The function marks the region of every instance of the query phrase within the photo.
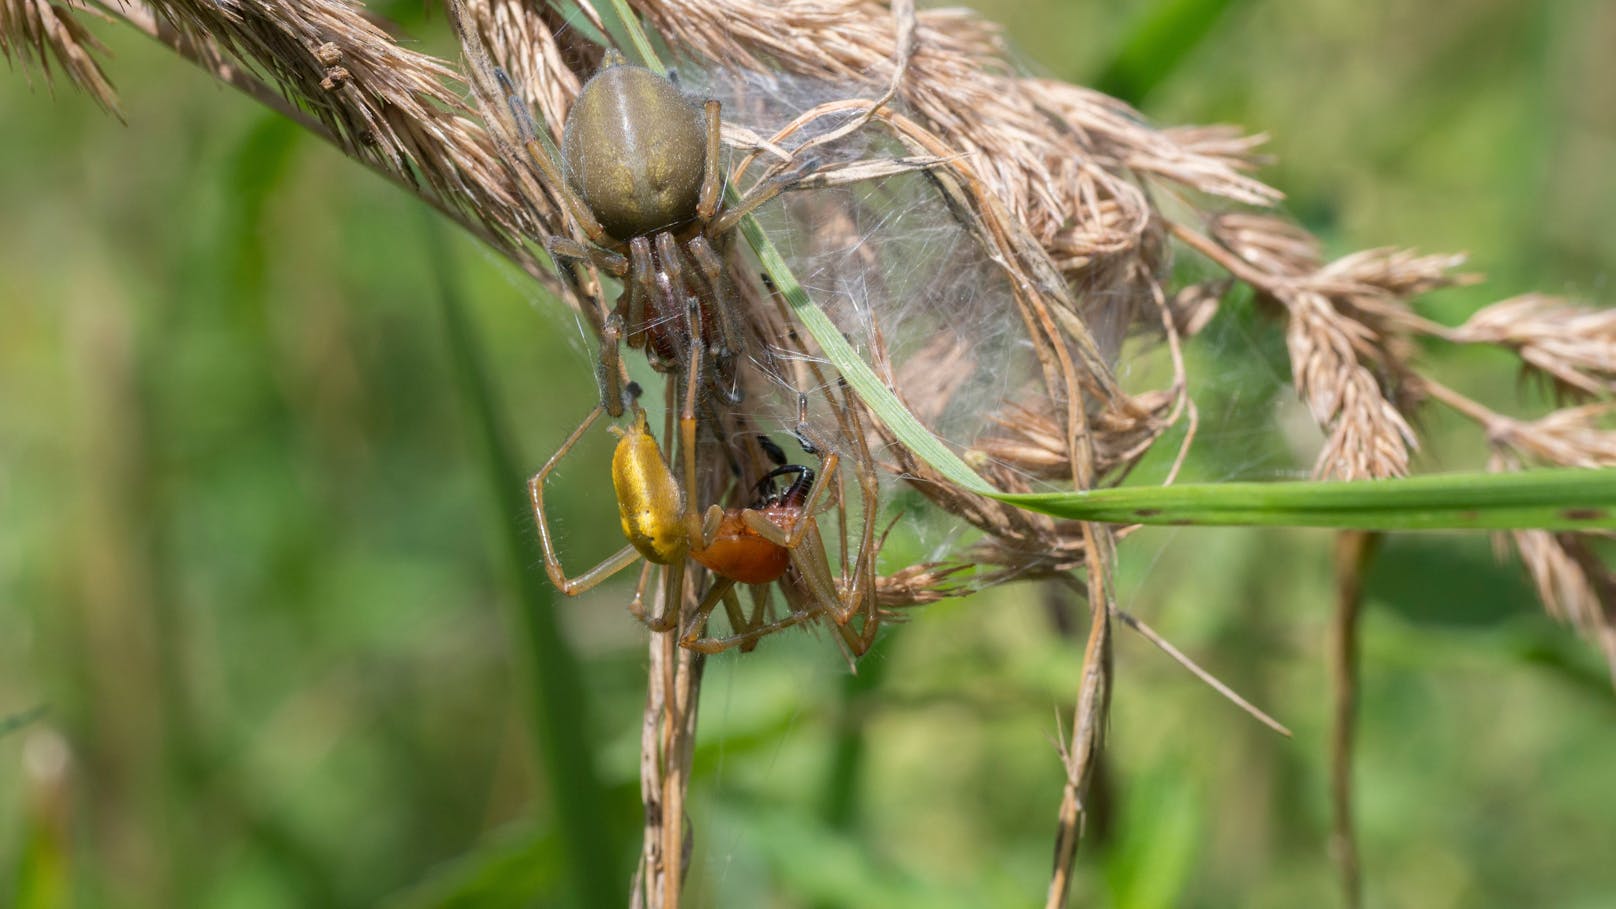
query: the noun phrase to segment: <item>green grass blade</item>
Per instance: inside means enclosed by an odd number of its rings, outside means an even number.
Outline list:
[[[6,735],[23,727],[35,721],[44,715],[48,709],[46,705],[41,704],[23,711],[4,717],[0,717],[0,736]]]
[[[564,873],[564,833],[556,828],[539,831],[501,831],[467,854],[433,869],[424,880],[380,904],[383,909],[528,909],[536,905],[533,895],[552,892]]]
[[[862,359],[822,309],[813,303],[797,281],[772,242],[753,217],[741,223],[741,229],[764,269],[796,318],[805,328],[864,403],[914,452],[953,483],[984,495],[997,495],[991,487],[919,421]]]
[[[617,47],[631,62],[665,75],[667,71],[654,49],[646,32],[639,24],[637,14],[625,0],[609,0],[596,7],[603,25]]]
[[[516,605],[513,626],[519,637],[519,664],[530,685],[527,702],[532,712],[528,723],[541,764],[539,771],[554,805],[553,826],[567,851],[564,865],[579,905],[608,906],[618,902],[617,884],[624,879],[606,820],[612,814],[597,774],[598,761],[588,721],[588,699],[583,668],[561,630],[556,613],[557,593],[533,568],[539,561],[531,536],[511,516],[528,512],[524,479],[512,451],[501,406],[484,368],[480,345],[454,285],[446,238],[436,220],[428,218],[425,244],[436,276],[450,355],[485,452],[485,469],[496,525],[507,553]]]
[[[1370,530],[1497,530],[1531,528],[1558,530],[1581,530],[1616,527],[1616,469],[1556,469],[1494,474],[1461,473],[1353,483],[1320,482],[1228,483],[1163,487],[1128,487],[1088,492],[998,496],[1003,501],[1056,516],[1102,522],[1218,526],[1299,526]]]
[[[1109,64],[1093,80],[1097,89],[1136,106],[1176,71],[1193,50],[1211,34],[1216,24],[1236,2],[1232,0],[1161,0],[1152,6],[1136,21]]]

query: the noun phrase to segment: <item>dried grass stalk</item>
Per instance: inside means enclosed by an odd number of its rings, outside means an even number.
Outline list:
[[[1289,311],[1288,344],[1296,387],[1315,419],[1328,431],[1327,439],[1314,467],[1315,476],[1351,480],[1401,476],[1407,474],[1410,450],[1416,443],[1413,431],[1382,390],[1373,373],[1360,361],[1358,351],[1376,345],[1367,325],[1343,317],[1321,293],[1302,291],[1283,295]]]
[[[70,13],[75,12],[94,13],[91,8],[75,0],[68,0],[60,5],[46,0],[0,0],[0,53],[11,63],[23,63],[25,75],[29,63],[39,65],[49,85],[52,75],[50,63],[52,58],[75,85],[89,95],[105,110],[122,119],[114,88],[94,56],[106,50]]]
[[[1207,325],[1232,282],[1245,282],[1283,316],[1296,387],[1326,437],[1315,473],[1352,480],[1404,474],[1416,443],[1412,415],[1427,397],[1472,419],[1488,434],[1498,469],[1515,469],[1525,460],[1584,466],[1616,465],[1616,448],[1603,424],[1616,381],[1616,317],[1540,296],[1505,300],[1453,329],[1424,320],[1410,304],[1417,295],[1462,281],[1459,257],[1376,249],[1326,262],[1315,237],[1265,210],[1282,196],[1252,176],[1262,139],[1225,127],[1153,128],[1128,106],[1088,89],[1019,75],[1006,63],[998,30],[969,13],[853,0],[639,0],[635,5],[676,51],[728,68],[786,72],[847,85],[848,100],[820,106],[770,137],[726,122],[726,142],[779,168],[795,133],[832,123],[831,134],[881,129],[911,150],[907,158],[877,167],[928,167],[961,226],[1008,279],[1015,319],[1032,342],[1042,380],[967,454],[999,488],[1018,492],[1056,477],[1080,489],[1119,481],[1170,425],[1194,418],[1179,343]],[[265,0],[255,4],[133,0],[94,8],[129,22],[214,75],[290,116],[460,222],[585,314],[598,329],[607,304],[598,275],[586,268],[554,273],[534,251],[537,240],[569,231],[553,192],[523,159],[521,125],[491,73],[499,66],[553,139],[600,52],[546,6],[506,0],[463,0],[454,19],[471,66],[465,69],[404,47],[348,0]],[[911,566],[876,584],[883,607],[922,603],[1003,580],[1084,572],[1092,617],[1072,741],[1051,904],[1064,900],[1079,831],[1086,780],[1101,741],[1109,689],[1111,531],[1020,511],[953,486],[888,437],[881,458],[929,499],[984,532],[966,560],[991,567],[967,578],[960,563]],[[683,864],[682,782],[694,733],[701,664],[662,637],[652,642],[653,682],[646,714],[646,848],[638,892],[645,905],[675,906]],[[1571,393],[1595,398],[1595,404],[1516,423],[1420,375],[1415,336],[1503,346]],[[1581,537],[1522,532],[1514,538],[1548,608],[1596,637],[1616,667],[1612,576]],[[92,7],[0,0],[0,53],[56,63],[103,105],[114,110],[111,87],[92,54],[98,47],[73,16]],[[797,366],[807,387],[834,388],[817,370],[818,352],[751,277],[736,270],[750,341]],[[1168,389],[1123,390],[1110,366],[1125,336],[1142,332],[1164,337],[1176,369]],[[897,368],[877,338],[871,364],[918,415],[939,414],[951,407],[957,384]],[[1175,242],[1227,272],[1189,288],[1164,286]],[[940,338],[930,350],[937,362],[964,362],[971,352]],[[1174,221],[1153,200],[1162,193],[1181,199],[1190,214]],[[726,480],[713,471],[692,494],[716,500]],[[838,420],[880,431],[867,414],[838,411]],[[819,185],[870,176],[867,170],[819,175]]]
[[[1554,297],[1531,294],[1496,303],[1475,313],[1465,324],[1445,334],[1448,339],[1465,343],[1486,343],[1502,346],[1517,353],[1524,365],[1549,377],[1563,392],[1576,396],[1599,397],[1616,393],[1616,310],[1588,308]]]

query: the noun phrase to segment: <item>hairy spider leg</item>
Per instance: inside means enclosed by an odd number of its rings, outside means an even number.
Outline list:
[[[823,595],[830,586],[840,595],[828,602],[827,607],[851,656],[855,658],[864,654],[874,643],[881,617],[875,584],[877,578],[876,555],[881,548],[876,534],[879,503],[879,485],[866,433],[845,381],[838,380],[839,396],[827,393],[827,398],[845,437],[852,438],[855,448],[853,466],[860,492],[861,528],[856,554],[850,559],[846,494],[841,473],[835,473],[837,488],[835,499],[839,527],[840,583],[830,582],[831,575],[818,536],[817,523],[802,558],[793,560],[798,573]],[[816,441],[806,418],[806,397],[800,397],[798,434],[808,448],[823,450],[823,443]],[[852,628],[852,621],[861,614],[863,619],[856,631]],[[824,469],[831,469],[828,458]]]
[[[643,560],[639,579],[636,586],[634,595],[630,602],[628,607],[631,614],[644,624],[652,626],[663,617],[647,617],[644,601],[644,596],[655,564],[649,560]]]
[[[702,289],[715,304],[709,314],[717,324],[719,344],[712,350],[713,370],[709,379],[709,386],[727,403],[733,406],[742,402],[735,365],[744,344],[742,329],[739,322],[739,302],[726,280],[722,261],[706,238],[698,234],[687,241],[685,248],[697,267],[696,273],[705,285]]]
[[[647,237],[634,237],[629,244],[629,275],[616,310],[622,317],[627,345],[644,350],[655,368],[663,372],[676,372],[687,365],[689,344],[697,337],[707,346],[698,366],[717,398],[732,406],[741,402],[734,366],[743,342],[736,312],[737,304],[726,283],[722,261],[704,237],[694,236],[682,248],[671,232],[663,231]],[[707,303],[699,307],[697,319],[689,319],[686,299],[692,296]]]
[[[652,335],[653,320],[662,318],[655,301],[657,273],[652,258],[650,242],[646,237],[635,237],[629,241],[629,278],[625,284],[617,306],[618,311],[623,313],[628,332],[626,339],[629,346],[638,349],[647,349],[660,359],[654,363],[662,371],[666,371],[666,363],[675,359],[677,353],[664,347],[648,344],[648,340],[661,335]]]
[[[854,656],[864,653],[873,642],[880,616],[875,587],[877,576],[875,556],[879,548],[876,538],[876,515],[879,505],[879,488],[866,433],[844,378],[829,379],[814,358],[806,358],[801,363],[817,387],[830,388],[834,384],[839,393],[826,392],[825,398],[835,417],[842,438],[854,440],[854,466],[862,498],[863,527],[857,556],[849,563],[846,500],[840,475],[836,475],[837,491],[836,502],[841,531],[838,536],[841,559],[843,595],[831,615],[837,620],[842,638]],[[807,419],[807,396],[799,393],[797,436],[805,451],[824,450],[824,443],[816,439]],[[790,325],[792,316],[778,290],[764,273],[762,277],[781,319]],[[858,604],[862,604],[865,621],[856,636],[847,626],[858,611]],[[788,575],[780,585],[783,594],[792,594],[793,576]],[[847,575],[849,564],[855,566],[852,578]],[[804,598],[798,595],[792,608],[802,608],[796,604]]]
[[[501,71],[499,75],[503,86],[507,89],[507,103],[517,124],[522,143],[529,160],[539,171],[546,185],[556,196],[566,214],[570,216],[592,243],[604,245],[609,236],[587,205],[573,191],[561,172],[541,144],[536,126],[522,99],[515,94],[507,76]]]
[[[642,601],[651,563],[669,566],[673,589],[682,585],[684,562],[690,546],[683,519],[684,498],[645,424],[645,413],[635,404],[636,423],[626,430],[612,429],[622,436],[613,454],[613,479],[622,525],[630,544],[575,578],[568,578],[560,560],[545,512],[544,491],[549,475],[606,409],[598,404],[529,482],[529,491],[547,571],[552,583],[566,596],[575,596],[593,588],[643,557],[647,563],[629,608],[644,624],[656,631],[667,631],[676,625],[677,610],[665,609],[662,615],[647,616]]]
[[[628,545],[574,579],[568,578],[560,561],[547,521],[544,502],[544,488],[550,474],[560,462],[574,447],[582,436],[606,410],[598,404],[585,418],[534,476],[530,478],[528,485],[547,573],[554,586],[565,595],[574,596],[591,589],[633,563],[640,555],[633,545]]]
[[[540,173],[546,186],[555,196],[563,213],[571,218],[596,248],[592,248],[569,238],[551,237],[546,240],[546,247],[553,257],[589,261],[619,278],[627,272],[627,262],[622,256],[605,248],[611,239],[585,202],[575,193],[541,143],[538,130],[525,103],[516,93],[508,75],[497,67],[494,72],[506,94],[506,100],[528,160]]]
[[[742,624],[736,627],[744,629],[728,636],[714,637],[700,637],[710,613],[716,604],[713,599],[713,590],[698,608],[680,642],[681,647],[705,654],[716,654],[739,645],[743,652],[750,651],[761,638],[808,621],[821,613],[814,604],[803,609],[795,610],[778,620],[761,624]],[[728,589],[724,590],[726,606],[733,598],[733,581],[728,581]],[[730,614],[732,622],[739,613],[738,602]]]
[[[706,549],[711,546],[724,516],[723,509],[714,503],[703,515],[695,505],[698,416],[697,405],[699,397],[701,365],[705,356],[703,298],[698,294],[684,297],[688,345],[685,373],[685,388],[679,416],[680,450],[679,457],[683,471],[686,504],[684,511],[685,530],[692,549]],[[723,602],[734,627],[748,634],[752,631],[734,593],[735,579],[715,573],[713,585],[698,605],[690,623],[681,623],[687,630],[681,637],[681,646],[704,652],[718,652],[705,647],[699,636],[709,614],[718,602]],[[656,278],[656,285],[666,307],[682,296],[674,288],[684,288],[683,268],[677,255],[666,256]],[[681,594],[680,586],[674,586],[671,592]],[[753,641],[762,636],[760,632],[747,639]]]
[[[834,415],[842,437],[855,440],[854,465],[862,500],[862,529],[853,579],[848,578],[846,503],[839,475],[837,504],[839,520],[843,529],[839,535],[843,588],[847,591],[833,615],[841,628],[842,636],[854,656],[863,654],[873,642],[880,617],[875,588],[876,577],[875,555],[879,549],[875,534],[879,489],[864,427],[845,379],[839,376],[834,380],[838,393],[828,393],[824,396]],[[799,394],[798,438],[807,449],[823,446],[815,440],[807,418],[807,397]],[[857,610],[856,604],[863,604],[865,620],[855,639],[848,626]],[[810,360],[807,365],[819,387],[830,387],[826,377],[817,363]],[[790,318],[782,297],[777,292],[772,294],[777,309],[783,317]]]
[[[719,160],[722,150],[721,127],[721,103],[715,99],[709,99],[703,104],[706,132],[706,159],[697,207],[697,217],[703,225],[710,221],[717,210],[723,186],[722,171]]]
[[[872,645],[879,626],[879,613],[874,588],[875,568],[874,511],[879,491],[861,422],[853,412],[849,401],[826,395],[844,433],[854,439],[857,449],[854,467],[859,480],[863,514],[863,527],[856,557],[849,561],[847,545],[847,518],[845,494],[838,469],[840,457],[818,438],[807,419],[807,397],[799,394],[799,413],[796,433],[805,451],[820,457],[822,475],[838,486],[834,502],[838,513],[841,565],[840,582],[831,570],[817,520],[825,490],[824,482],[815,487],[791,539],[779,540],[779,529],[761,515],[743,516],[760,535],[777,540],[790,551],[793,573],[785,578],[780,588],[795,612],[811,611],[828,613],[836,625],[840,640],[854,658],[863,654]],[[862,611],[864,620],[856,632],[849,623]],[[794,580],[807,590],[795,589]]]
[[[861,537],[853,577],[847,578],[848,557],[846,532],[840,534],[843,588],[850,594],[839,601],[833,616],[842,630],[844,638],[856,656],[865,652],[873,642],[879,622],[878,603],[874,587],[876,576],[875,555],[880,549],[875,536],[879,498],[879,487],[862,422],[852,404],[845,381],[839,381],[840,400],[834,393],[826,396],[844,432],[853,439],[857,450],[854,460],[854,472],[860,487],[862,519]],[[845,527],[847,519],[845,497],[840,488],[841,479],[838,474],[837,508],[840,526]],[[799,437],[810,430],[806,420],[806,398],[799,397]],[[849,624],[862,607],[864,621],[856,638],[849,638]]]
[[[812,169],[812,164],[806,162],[769,178],[756,184],[732,206],[707,223],[705,233],[707,237],[716,239],[729,233],[746,217],[793,185],[801,182]]]

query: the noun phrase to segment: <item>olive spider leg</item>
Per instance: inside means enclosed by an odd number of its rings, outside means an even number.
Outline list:
[[[612,418],[620,417],[624,409],[626,390],[630,397],[638,398],[638,386],[631,382],[625,387],[620,355],[620,347],[624,330],[622,317],[613,311],[603,321],[599,359],[597,366],[597,382],[601,396],[602,405]]]
[[[853,438],[858,449],[854,467],[859,479],[864,522],[860,544],[849,575],[849,560],[847,555],[845,494],[838,471],[839,456],[817,437],[807,420],[807,396],[799,394],[799,415],[796,434],[805,451],[820,457],[822,481],[814,487],[792,538],[780,539],[778,528],[771,532],[763,528],[767,520],[747,521],[758,533],[790,549],[792,565],[811,596],[835,622],[840,637],[854,656],[862,655],[873,642],[879,623],[874,587],[874,510],[879,492],[861,423],[850,412],[850,402],[837,401],[833,393],[827,396],[840,424]],[[832,572],[815,516],[821,509],[821,503],[830,483],[837,484],[836,504],[840,533],[841,574],[840,583]],[[865,619],[857,631],[848,625],[862,608]]]
[[[679,417],[680,453],[684,478],[685,499],[684,518],[687,536],[693,548],[710,546],[723,515],[722,508],[715,504],[703,516],[696,507],[697,475],[696,470],[698,421],[696,410],[700,387],[700,370],[705,348],[701,333],[702,311],[699,296],[689,296],[685,301],[689,345],[685,376],[685,389]],[[718,652],[704,649],[700,635],[713,608],[722,600],[732,621],[744,623],[744,616],[734,595],[735,580],[718,576],[687,624],[680,645],[703,652]],[[660,247],[667,238],[663,251],[672,251],[675,255],[665,255],[662,269],[657,272],[656,285],[665,306],[670,307],[684,292],[683,270],[675,250],[670,250],[671,238],[664,234],[658,237]]]
[[[619,364],[619,348],[624,335],[624,320],[619,307],[601,320],[602,334],[597,377],[601,392],[601,399],[609,415],[614,418],[621,416],[624,410],[621,401],[624,375]],[[627,275],[630,262],[622,256],[607,250],[588,247],[568,238],[553,236],[545,238],[545,247],[558,267],[569,261],[587,261],[621,279]]]
[[[699,298],[692,296],[683,301],[689,339],[685,372],[685,388],[679,418],[680,450],[685,492],[684,518],[687,533],[693,548],[699,543],[703,549],[711,543],[711,535],[723,510],[714,504],[705,518],[697,511],[697,407],[701,366],[705,348],[700,330],[701,312]],[[658,289],[670,304],[683,294],[682,270],[676,257],[664,263],[664,269],[657,274]],[[676,297],[674,290],[676,286],[681,289]]]
[[[738,225],[740,221],[799,181],[812,169],[812,164],[806,163],[763,180],[756,184],[733,206],[708,223],[704,232],[707,237],[714,238],[723,236]]]
[[[742,609],[733,583],[722,598],[732,629],[740,630],[749,629],[756,623],[750,621]]]
[[[569,238],[558,236],[547,236],[544,242],[546,250],[558,264],[562,261],[585,261],[597,266],[615,277],[621,278],[628,273],[629,261],[620,254],[601,248],[590,247]]]
[[[569,453],[583,435],[605,411],[604,405],[597,405],[543,466],[529,481],[530,499],[534,512],[547,572],[552,582],[564,595],[574,596],[590,589],[632,564],[640,556],[632,545],[615,553],[574,579],[568,579],[562,566],[547,522],[543,497],[545,484],[550,474],[565,455]]]
[[[747,651],[758,640],[781,630],[804,623],[818,614],[818,609],[811,604],[804,608],[795,610],[781,619],[764,624],[742,625],[745,630],[723,637],[700,637],[699,633],[704,629],[708,616],[716,604],[713,592],[709,592],[685,634],[680,638],[680,645],[688,649],[707,654],[715,654],[737,646]],[[730,589],[723,594],[724,598],[733,598],[733,581],[726,581]]]
[[[864,653],[873,642],[879,622],[879,607],[875,585],[877,575],[875,557],[881,547],[876,539],[877,511],[879,504],[879,487],[861,420],[848,403],[842,405],[847,408],[855,442],[859,450],[853,467],[860,489],[862,512],[862,532],[853,577],[849,586],[853,596],[851,604],[844,601],[835,618],[845,630],[862,603],[864,619],[857,643],[849,641],[856,654]],[[846,516],[844,511],[841,519],[845,527]],[[848,393],[844,384],[842,388],[844,396]],[[844,554],[844,573],[847,562]]]
[[[752,625],[748,624],[735,593],[736,582],[729,578],[719,577],[697,607],[681,636],[679,643],[684,648],[707,654],[714,654],[744,641],[732,641],[728,638],[707,638],[700,636],[706,627],[711,613],[719,602],[723,602],[733,629],[740,629],[742,634],[748,634],[755,630]]]
[[[865,652],[873,641],[879,623],[878,604],[874,587],[876,575],[875,556],[880,547],[875,538],[876,512],[879,505],[879,487],[862,422],[855,408],[845,381],[838,380],[839,397],[834,391],[826,396],[844,436],[852,439],[855,446],[854,470],[860,488],[862,519],[861,535],[851,579],[848,574],[847,532],[840,533],[843,596],[837,600],[831,611],[844,639],[856,656]],[[798,437],[807,446],[817,446],[806,418],[806,396],[799,396]],[[842,528],[847,526],[846,500],[838,474],[838,519]],[[855,636],[849,624],[862,606],[865,621]]]
[[[769,587],[762,585],[754,585],[750,592],[752,600],[752,612],[746,623],[746,628],[753,629],[763,626],[769,599]],[[756,648],[756,641],[742,643],[741,648],[742,652],[750,652]]]
[[[537,168],[548,189],[555,194],[561,206],[592,242],[601,243],[608,237],[605,230],[584,202],[573,192],[565,179],[540,142],[538,131],[525,102],[516,94],[510,78],[502,69],[496,68],[495,74],[506,94],[507,105],[516,124],[521,143],[531,164]]]
[[[744,344],[741,327],[737,320],[738,302],[725,280],[723,263],[706,238],[698,235],[687,242],[686,246],[697,267],[697,273],[705,283],[706,298],[713,301],[712,314],[717,319],[720,343],[714,354],[715,371],[710,384],[726,403],[733,405],[741,403],[742,396],[736,384],[735,361]]]
[[[646,345],[650,325],[646,315],[648,306],[654,307],[653,296],[657,290],[655,282],[657,278],[652,259],[650,243],[645,237],[636,237],[629,243],[630,253],[629,263],[631,280],[625,282],[619,309],[624,311],[625,322],[629,327],[628,346],[638,349]]]
[[[722,152],[721,143],[721,106],[718,100],[707,100],[704,105],[704,112],[706,131],[706,141],[704,171],[697,207],[698,218],[704,223],[710,220],[717,209],[723,185],[720,158]]]

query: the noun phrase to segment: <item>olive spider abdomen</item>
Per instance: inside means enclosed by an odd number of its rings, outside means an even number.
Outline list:
[[[609,235],[622,242],[684,223],[696,217],[706,158],[706,141],[704,113],[688,101],[668,79],[641,67],[618,63],[602,69],[584,86],[566,119],[561,153],[565,177]]]

